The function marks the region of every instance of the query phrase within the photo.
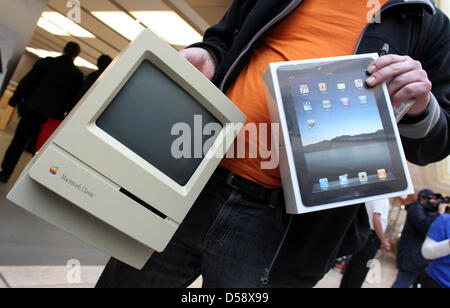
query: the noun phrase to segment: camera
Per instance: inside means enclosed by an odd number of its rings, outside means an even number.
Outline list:
[[[435,195],[437,200],[440,205],[442,203],[446,204],[450,204],[450,197],[446,196],[442,196],[441,194],[437,194]]]
[[[446,196],[444,196],[441,194],[429,194],[425,195],[421,195],[421,196],[424,200],[424,206],[426,210],[433,213],[438,212],[440,204],[450,204],[450,197]],[[450,213],[450,209],[448,206],[445,212]]]

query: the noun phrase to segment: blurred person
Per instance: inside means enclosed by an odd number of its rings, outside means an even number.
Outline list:
[[[431,265],[426,269],[426,273],[420,278],[418,283],[423,288],[450,288],[450,214],[444,214],[435,221],[430,228],[426,239],[422,248],[422,253],[425,258],[432,261]]]
[[[21,81],[18,86],[18,93],[10,100],[9,104],[13,107],[17,106],[23,100],[25,104],[21,106],[22,112],[21,120],[18,125],[13,139],[5,154],[1,167],[0,178],[0,182],[7,183],[14,170],[27,143],[35,134],[41,130],[41,125],[46,122],[50,118],[62,119],[70,106],[73,106],[83,82],[83,74],[74,64],[74,60],[78,57],[81,51],[80,47],[77,43],[70,42],[65,46],[62,56],[54,58],[50,57],[40,60],[35,64],[33,68]]]
[[[424,258],[421,252],[423,244],[426,238],[429,229],[432,224],[440,215],[444,213],[443,209],[437,207],[438,202],[435,197],[434,192],[428,189],[425,189],[419,192],[417,201],[411,204],[406,206],[407,214],[407,218],[398,247],[397,258],[397,265],[399,272],[392,288],[410,288],[419,277],[424,273],[430,262]]]
[[[389,209],[390,204],[388,199],[384,199],[365,203],[369,217],[371,229],[371,233],[365,247],[359,252],[353,255],[345,268],[343,277],[341,281],[340,288],[361,288],[369,271],[369,261],[373,260],[380,248],[385,251],[390,251],[391,247],[389,241],[385,238],[385,233],[388,225]]]
[[[72,101],[74,104],[68,106],[68,113],[72,110],[79,101],[95,82],[109,65],[112,61],[111,57],[107,55],[102,55],[97,59],[97,64],[98,70],[91,73],[87,76],[79,92],[77,99]],[[34,152],[40,151],[39,150],[51,136],[58,127],[62,123],[62,119],[53,118],[49,118],[47,122],[42,125],[42,129],[39,135],[35,144],[35,148]]]

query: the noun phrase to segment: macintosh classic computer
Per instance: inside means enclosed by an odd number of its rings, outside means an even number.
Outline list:
[[[175,50],[149,30],[144,30],[140,35],[110,66],[29,164],[9,194],[9,199],[32,213],[66,231],[83,241],[136,268],[142,268],[154,251],[163,251],[185,217],[244,124],[245,116],[205,77]],[[186,145],[177,144],[177,127],[190,129],[192,147],[199,143],[202,151],[191,151],[192,157],[174,155],[173,151],[179,146],[183,152]],[[212,135],[212,130],[203,127],[216,127],[216,133]]]

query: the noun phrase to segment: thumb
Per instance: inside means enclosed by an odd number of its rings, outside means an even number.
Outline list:
[[[199,49],[192,48],[188,48],[181,51],[180,52],[181,55],[189,61],[192,65],[198,69],[201,69],[206,62],[207,62],[206,51]]]
[[[184,57],[184,58],[190,62],[191,56],[192,58],[192,54],[191,50],[187,49],[181,49],[183,50],[179,51],[179,54]]]

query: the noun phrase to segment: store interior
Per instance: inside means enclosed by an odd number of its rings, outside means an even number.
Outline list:
[[[59,55],[66,44],[71,41],[78,43],[82,51],[76,63],[85,76],[97,69],[96,60],[102,53],[114,58],[145,28],[150,28],[177,50],[199,41],[207,28],[219,21],[231,4],[233,0],[154,0],[150,1],[130,0],[81,0],[81,7],[69,5],[67,0],[11,1],[0,1],[0,22],[14,29],[19,21],[13,11],[20,12],[26,11],[25,22],[18,31],[17,46],[9,64],[15,68],[6,74],[0,98],[0,155],[3,156],[12,138],[19,119],[18,111],[8,104],[19,82],[40,58]],[[24,153],[10,181],[0,186],[0,288],[34,287],[58,287],[85,288],[94,287],[109,257],[18,207],[5,198],[23,169],[33,156],[29,153]],[[391,252],[379,252],[377,258],[379,265],[372,268],[364,285],[365,289],[390,287],[397,274],[395,262],[396,246],[400,238],[406,219],[405,206],[416,201],[415,194],[390,200],[389,222],[386,235],[393,247]],[[450,197],[450,157],[443,161],[424,167],[408,164],[416,193],[426,188]],[[338,261],[337,266],[319,283],[318,287],[338,287],[341,275],[341,269]],[[450,15],[450,1],[442,0],[436,4]],[[201,288],[201,277],[193,286]]]

